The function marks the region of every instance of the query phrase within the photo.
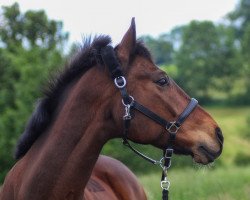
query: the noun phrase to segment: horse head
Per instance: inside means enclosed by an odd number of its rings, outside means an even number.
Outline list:
[[[191,99],[168,75],[168,74],[155,65],[148,50],[136,39],[136,31],[134,19],[132,19],[131,25],[121,41],[115,49],[119,61],[126,80],[126,87],[129,95],[142,105],[163,118],[174,122],[187,106]],[[177,132],[176,137],[173,143],[173,148],[175,153],[182,154],[191,155],[195,162],[205,164],[211,162],[221,154],[223,143],[223,135],[218,125],[215,121],[201,106],[197,105],[192,110]],[[128,138],[135,142],[145,144],[151,144],[159,148],[164,149],[168,144],[170,139],[170,135],[164,126],[162,126],[140,112],[133,110],[131,123]],[[124,111],[119,91],[117,91],[113,98],[113,115],[117,126],[122,129],[121,117]]]

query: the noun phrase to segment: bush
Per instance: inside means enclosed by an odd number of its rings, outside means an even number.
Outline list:
[[[250,115],[248,115],[246,121],[249,126],[250,123]],[[249,129],[249,131],[250,131],[250,130]]]
[[[246,125],[243,129],[242,127],[243,135],[245,138],[245,139],[250,140],[250,127],[249,129],[250,121],[250,116],[249,114],[246,118],[246,122],[245,120],[246,124]]]
[[[250,155],[245,153],[240,152],[240,153],[237,154],[234,160],[234,163],[238,166],[243,166],[250,165]]]

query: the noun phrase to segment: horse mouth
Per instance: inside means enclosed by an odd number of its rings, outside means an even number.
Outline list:
[[[193,156],[193,154],[191,150],[184,148],[180,149],[176,148],[174,148],[174,153],[178,155],[189,155]]]
[[[202,145],[198,147],[198,152],[194,153],[193,154],[193,158],[196,163],[204,164],[205,165],[210,163],[214,161],[221,153],[221,151],[217,152],[214,151]]]

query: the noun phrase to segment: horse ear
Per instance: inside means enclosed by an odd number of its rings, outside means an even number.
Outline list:
[[[135,18],[133,17],[131,21],[131,24],[128,30],[123,37],[123,38],[119,45],[118,43],[117,50],[118,58],[120,59],[122,66],[126,67],[128,65],[130,58],[130,56],[134,53],[136,42],[136,33]]]

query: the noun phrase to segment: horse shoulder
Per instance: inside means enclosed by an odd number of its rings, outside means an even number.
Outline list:
[[[95,179],[105,184],[105,186],[110,188],[115,194],[118,198],[118,199],[127,200],[147,200],[144,190],[142,186],[139,182],[137,178],[131,171],[131,170],[122,163],[116,159],[101,155],[98,160],[93,170],[90,181]]]
[[[25,177],[25,173],[26,167],[25,168],[26,162],[25,158],[23,158],[16,162],[15,164],[7,174],[5,177],[3,184],[0,190],[0,200],[20,200],[24,199],[21,194],[22,182]]]
[[[15,192],[14,194],[15,181],[14,183],[15,179],[15,173],[14,169],[13,169],[9,171],[5,178],[5,180],[2,186],[0,186],[0,200],[14,200]]]

